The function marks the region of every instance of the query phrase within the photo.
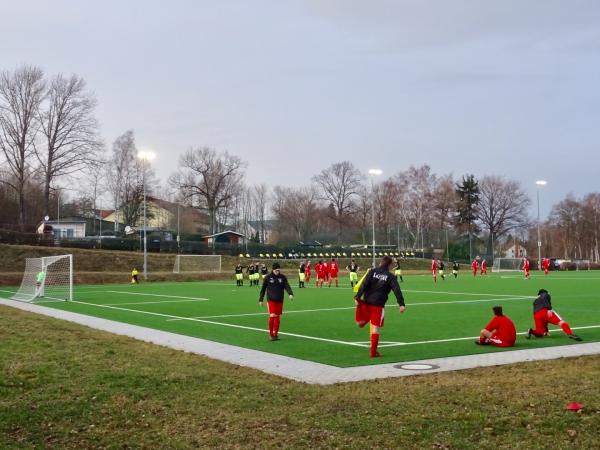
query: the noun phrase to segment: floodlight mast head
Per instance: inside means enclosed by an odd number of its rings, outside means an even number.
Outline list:
[[[378,176],[382,175],[383,171],[381,169],[377,169],[373,168],[368,170],[368,174],[372,176]]]
[[[140,159],[146,161],[152,161],[156,157],[155,153],[149,150],[140,150],[137,155],[138,159]]]
[[[541,186],[545,186],[547,183],[547,181],[543,180],[537,180],[536,183],[536,185]]]

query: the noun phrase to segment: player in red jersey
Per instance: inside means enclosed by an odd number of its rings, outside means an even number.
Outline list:
[[[545,275],[548,275],[550,267],[550,259],[548,258],[543,258],[542,262],[542,266]]]
[[[279,263],[275,262],[272,267],[272,272],[265,276],[259,298],[259,304],[262,308],[265,292],[267,295],[269,318],[269,332],[271,341],[275,341],[279,340],[278,333],[280,322],[280,317],[283,311],[284,294],[287,292],[290,300],[293,300],[293,293],[286,276],[281,273]]]
[[[471,265],[474,278],[476,276],[477,276],[478,269],[479,265],[477,259],[474,259]]]
[[[481,265],[481,269],[480,276],[487,275],[487,263],[486,259],[483,259]]]
[[[438,267],[437,262],[434,257],[434,259],[432,259],[431,268],[434,284],[438,283],[437,282],[437,271]]]
[[[516,329],[513,321],[507,316],[503,315],[503,311],[501,306],[493,306],[494,317],[492,319],[481,332],[479,340],[474,342],[478,345],[491,345],[499,347],[510,347],[514,346],[516,339]]]
[[[311,271],[310,260],[307,259],[305,263],[305,281],[308,282],[310,281],[311,275]]]
[[[329,267],[329,286],[330,288],[334,279],[335,281],[335,286],[339,288],[339,276],[338,278],[339,270],[339,266],[335,258],[332,258]]]
[[[316,278],[315,287],[322,287],[325,280],[325,271],[324,266],[322,260],[319,260],[314,269],[316,274]]]
[[[323,266],[324,282],[329,282],[330,276],[330,267],[326,260],[324,263],[323,261]]]
[[[526,256],[523,260],[523,268],[524,276],[526,279],[530,279],[530,262],[528,258]]]
[[[405,302],[396,276],[389,271],[393,259],[386,255],[381,260],[378,267],[368,271],[368,272],[361,284],[355,297],[356,312],[355,316],[356,324],[361,328],[370,322],[372,327],[371,332],[371,342],[370,355],[372,358],[381,356],[377,350],[379,339],[379,331],[384,323],[384,312],[389,293],[393,291],[398,302],[400,314],[405,311]]]
[[[569,338],[577,341],[581,341],[581,338],[573,333],[568,323],[561,318],[552,308],[551,301],[551,297],[547,290],[541,288],[538,293],[538,297],[534,300],[533,307],[535,329],[529,329],[528,332],[527,339],[529,339],[533,336],[538,337],[542,337],[548,334],[548,323],[560,326],[565,333]]]

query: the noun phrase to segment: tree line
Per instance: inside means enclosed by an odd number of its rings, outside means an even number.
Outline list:
[[[206,218],[204,227],[185,223],[194,219],[182,213],[182,229],[192,233],[212,233],[232,228],[261,243],[290,244],[317,241],[334,244],[369,244],[374,213],[377,242],[409,248],[455,246],[462,245],[465,258],[480,252],[490,256],[502,243],[518,237],[534,255],[537,242],[535,221],[527,215],[532,202],[520,182],[496,175],[476,176],[468,173],[456,180],[452,174],[435,174],[428,165],[408,168],[381,179],[371,178],[349,161],[337,162],[310,177],[304,186],[294,187],[282,185],[270,187],[264,184],[248,185],[244,175],[248,164],[236,155],[206,147],[191,147],[180,157],[178,170],[161,184],[150,167],[139,158],[133,129],[115,138],[109,150],[101,138],[95,112],[97,101],[81,76],[47,75],[38,67],[28,65],[0,73],[0,203],[2,227],[15,227],[21,230],[56,211],[52,205],[65,196],[66,185],[79,187],[68,195],[72,200],[66,209],[71,213],[88,217],[97,215],[101,205],[115,211],[115,227],[139,225],[141,219],[144,181],[148,194],[179,203],[202,214]],[[580,199],[569,195],[553,207],[548,219],[541,227],[545,255],[599,261],[600,193],[591,193]]]

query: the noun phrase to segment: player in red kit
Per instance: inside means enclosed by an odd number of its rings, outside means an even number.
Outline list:
[[[310,261],[307,259],[305,263],[305,281],[308,282],[310,281],[311,275],[311,270]]]
[[[480,276],[487,275],[487,263],[486,259],[483,259],[481,265],[481,269]]]
[[[499,347],[510,347],[514,346],[516,339],[516,329],[513,321],[507,316],[503,315],[503,311],[501,306],[493,306],[494,317],[492,319],[481,332],[479,340],[474,342],[478,345],[491,345]]]
[[[523,261],[523,268],[524,276],[526,279],[530,279],[530,263],[528,258],[526,256]]]
[[[477,261],[477,259],[474,259],[471,265],[474,278],[475,276],[476,278],[477,274],[479,265]]]
[[[316,277],[315,287],[322,287],[325,279],[325,273],[324,266],[322,260],[319,260],[314,269],[315,269]]]
[[[339,266],[337,262],[334,258],[332,258],[329,267],[329,287],[331,287],[332,283],[332,282],[335,278],[335,286],[339,288],[339,276],[338,278],[339,270]]]
[[[323,277],[324,282],[329,282],[330,274],[330,267],[326,260],[322,265],[323,269],[324,279]]]
[[[284,294],[287,292],[290,300],[293,300],[293,293],[286,276],[281,273],[279,263],[275,262],[272,267],[272,272],[265,276],[259,298],[259,304],[262,308],[265,292],[267,295],[269,317],[269,332],[271,341],[275,341],[279,340],[278,333],[280,322],[280,317],[283,311]]]
[[[578,336],[573,334],[569,324],[560,317],[552,308],[551,301],[551,297],[547,290],[541,289],[538,293],[538,297],[534,300],[533,307],[535,329],[529,329],[527,339],[529,339],[533,336],[538,337],[542,337],[548,334],[548,323],[560,326],[567,336],[571,339],[579,341],[583,340]]]
[[[386,255],[381,260],[378,267],[369,271],[362,282],[355,297],[356,312],[355,316],[356,324],[361,328],[370,322],[372,326],[371,333],[371,342],[370,355],[372,358],[381,356],[377,350],[379,339],[379,333],[380,329],[384,324],[384,312],[389,293],[393,291],[398,303],[400,313],[405,312],[405,302],[396,276],[389,271],[393,259]]]
[[[431,267],[434,284],[438,283],[437,282],[437,268],[438,270],[437,261],[434,259],[432,259]]]
[[[550,259],[548,258],[544,258],[542,261],[542,266],[545,275],[548,275],[550,267]]]

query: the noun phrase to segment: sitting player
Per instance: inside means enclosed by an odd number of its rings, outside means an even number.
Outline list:
[[[503,315],[503,311],[501,306],[493,306],[494,317],[492,319],[481,332],[479,340],[474,342],[478,345],[491,345],[499,347],[510,347],[514,346],[516,339],[516,330],[513,321],[507,316]]]
[[[131,284],[139,284],[139,274],[138,270],[134,267],[131,273]]]
[[[560,326],[570,339],[577,341],[581,341],[583,339],[573,333],[568,323],[563,320],[552,308],[551,301],[551,297],[547,290],[541,288],[538,293],[538,297],[534,300],[533,307],[535,329],[529,329],[528,332],[527,339],[529,339],[533,336],[538,337],[548,336],[548,323]]]

